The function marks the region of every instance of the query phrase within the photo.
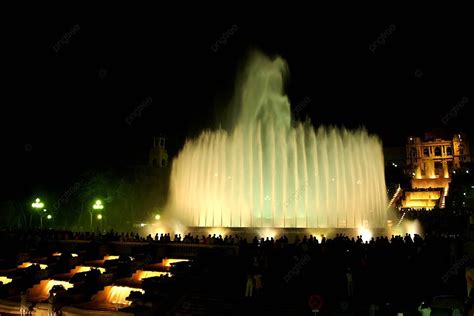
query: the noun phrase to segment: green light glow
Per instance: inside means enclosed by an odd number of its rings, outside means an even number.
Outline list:
[[[52,215],[48,214],[47,217],[47,219],[51,219],[52,217]]]
[[[32,203],[32,207],[36,209],[42,209],[44,206],[44,202],[43,204],[39,198],[36,198],[34,203]]]
[[[97,210],[98,209],[103,209],[104,207],[101,200],[96,200],[95,204],[93,205],[93,209]]]
[[[98,214],[97,217],[98,220],[101,220],[102,219],[102,215],[100,214]]]

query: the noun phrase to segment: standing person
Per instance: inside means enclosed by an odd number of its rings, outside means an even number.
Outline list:
[[[422,302],[418,309],[422,316],[430,316],[431,314],[431,309],[428,304],[427,304],[424,302]]]
[[[252,274],[249,273],[247,277],[246,287],[245,296],[246,297],[252,297],[253,295],[254,283],[254,279],[252,275]]]
[[[254,277],[255,281],[255,288],[256,296],[260,296],[261,292],[261,291],[263,288],[262,275],[261,273],[257,273]]]
[[[347,268],[346,273],[347,284],[348,296],[351,297],[352,297],[353,293],[353,277],[352,272],[350,268]]]

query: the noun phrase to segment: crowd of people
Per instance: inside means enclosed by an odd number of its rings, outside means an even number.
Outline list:
[[[417,310],[422,302],[425,309],[429,308],[430,301],[437,295],[448,294],[470,304],[465,271],[474,265],[469,246],[469,221],[472,211],[465,209],[455,210],[438,210],[404,211],[406,220],[418,219],[424,228],[424,235],[380,236],[364,240],[362,236],[351,237],[340,233],[330,238],[322,236],[300,236],[256,237],[248,239],[243,236],[208,234],[204,235],[160,234],[141,236],[136,232],[122,233],[111,231],[102,234],[53,230],[0,230],[0,239],[6,248],[10,247],[12,252],[54,241],[67,240],[106,242],[142,242],[166,246],[171,243],[230,246],[239,248],[238,257],[226,267],[239,278],[235,287],[241,289],[241,295],[249,300],[257,296],[260,301],[270,298],[279,302],[292,301],[298,306],[307,306],[307,298],[316,293],[325,299],[326,308],[351,309],[355,311],[372,311],[374,315],[388,315],[395,311],[399,312]]]

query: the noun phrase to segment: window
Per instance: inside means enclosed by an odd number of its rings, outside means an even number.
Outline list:
[[[429,157],[430,156],[429,149],[430,148],[426,147],[423,149],[424,157]]]
[[[453,161],[447,161],[447,165],[449,170],[452,170],[453,168]]]
[[[452,156],[452,147],[446,147],[446,153],[448,156]]]
[[[411,157],[416,158],[417,155],[416,150],[417,149],[413,148],[411,150]]]
[[[441,153],[441,149],[438,145],[436,148],[435,146],[435,156],[441,156],[442,154]]]

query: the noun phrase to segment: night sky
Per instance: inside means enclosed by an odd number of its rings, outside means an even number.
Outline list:
[[[459,17],[448,22],[440,18],[416,15],[403,19],[377,15],[371,18],[345,19],[341,18],[323,19],[325,13],[243,17],[217,20],[200,16],[193,20],[181,18],[164,20],[165,12],[154,16],[132,19],[103,16],[97,18],[30,21],[18,20],[10,25],[2,40],[5,51],[2,90],[2,130],[4,157],[2,176],[7,187],[2,194],[6,198],[19,190],[27,191],[39,183],[59,187],[70,183],[86,169],[144,163],[154,135],[166,135],[169,154],[175,155],[188,136],[195,136],[204,128],[213,128],[219,125],[226,103],[231,95],[236,71],[249,49],[258,48],[271,55],[278,54],[288,61],[290,73],[287,91],[294,108],[306,98],[312,100],[299,111],[300,118],[310,117],[314,125],[327,124],[343,125],[352,128],[363,126],[381,137],[385,146],[403,146],[407,135],[420,135],[433,128],[446,127],[451,130],[464,130],[473,135],[473,94],[474,27],[468,18]],[[445,126],[440,120],[464,98],[470,99]],[[153,101],[142,110],[142,115],[128,124],[125,120],[150,96]],[[237,28],[217,50],[211,48],[234,24]],[[371,52],[369,46],[391,27],[395,29]]]

